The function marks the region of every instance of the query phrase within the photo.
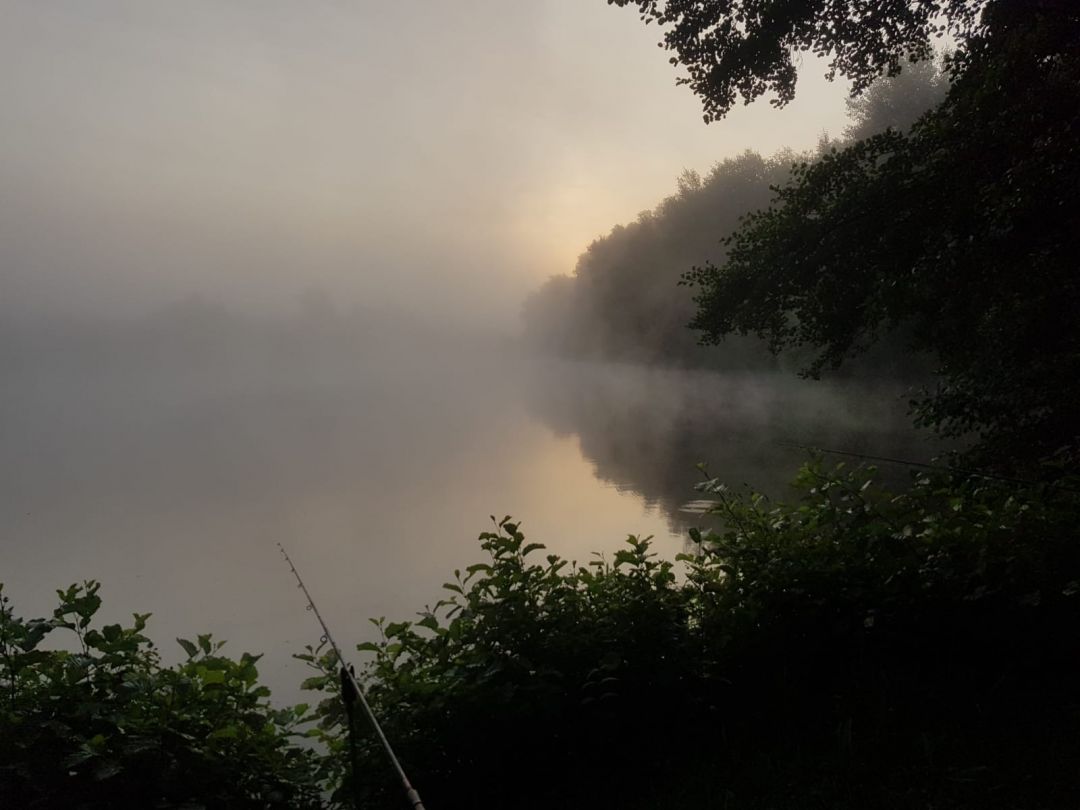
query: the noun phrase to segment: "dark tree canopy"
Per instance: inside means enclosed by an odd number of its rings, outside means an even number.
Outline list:
[[[661,46],[674,53],[670,61],[687,72],[678,82],[689,86],[703,100],[706,123],[725,117],[740,97],[747,104],[768,93],[776,94],[772,104],[780,107],[794,98],[799,54],[808,51],[829,60],[829,79],[841,74],[852,81],[854,93],[859,94],[883,74],[897,75],[905,61],[926,61],[934,56],[933,42],[947,33],[962,40],[978,34],[983,0],[609,0],[613,5],[638,7],[645,23],[657,22],[665,30]]]
[[[950,433],[975,433],[987,458],[1006,464],[1061,452],[1075,460],[1080,417],[1080,291],[1076,271],[1080,245],[1080,211],[1075,201],[1080,175],[1080,6],[1052,1],[989,3],[978,28],[950,59],[952,82],[946,100],[905,134],[890,130],[798,167],[770,207],[749,217],[729,241],[725,264],[695,269],[688,278],[698,286],[696,326],[708,344],[731,334],[760,334],[776,349],[807,345],[820,351],[809,373],[838,365],[887,331],[908,327],[915,346],[931,351],[940,363],[941,385],[918,406],[922,421]],[[742,68],[760,71],[752,61]]]

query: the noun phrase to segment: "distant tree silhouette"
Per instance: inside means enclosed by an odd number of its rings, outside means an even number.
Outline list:
[[[695,334],[686,328],[695,311],[690,291],[677,285],[682,273],[697,265],[722,262],[726,252],[721,239],[735,230],[744,214],[767,205],[773,195],[771,187],[787,181],[792,161],[812,158],[785,151],[769,159],[750,151],[717,164],[705,177],[687,169],[677,180],[677,192],[627,226],[620,226],[593,242],[579,259],[574,276],[554,276],[527,301],[525,308],[526,333],[533,343],[563,355],[654,364],[734,369],[776,369],[779,362],[757,337],[730,337],[721,345],[702,349]],[[916,117],[942,98],[945,81],[930,61],[894,79],[883,80],[852,105],[853,129],[860,131],[908,128]],[[894,340],[861,369],[882,376],[909,373],[920,366],[907,357],[900,343]],[[826,150],[839,142],[825,138],[821,148]],[[794,368],[799,362],[798,356],[789,359]]]
[[[704,353],[686,325],[695,310],[686,290],[677,286],[681,273],[695,264],[723,257],[720,236],[736,227],[740,215],[769,201],[769,186],[785,178],[791,155],[769,160],[751,152],[717,164],[705,178],[688,171],[678,179],[678,193],[662,201],[654,210],[643,212],[635,223],[616,227],[607,235],[594,241],[579,259],[574,276],[554,276],[525,305],[526,333],[537,343],[562,354],[637,362],[733,367],[776,366],[759,341],[749,340]]]
[[[923,114],[940,103],[945,97],[948,87],[948,78],[933,60],[907,64],[897,76],[887,76],[874,83],[865,92],[848,100],[847,105],[852,122],[843,132],[847,140],[860,140],[890,128],[907,132]]]

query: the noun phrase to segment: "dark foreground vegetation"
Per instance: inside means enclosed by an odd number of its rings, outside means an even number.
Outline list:
[[[730,527],[720,535],[692,533],[693,549],[679,558],[688,575],[651,553],[648,541],[633,538],[612,558],[578,566],[545,554],[508,519],[480,539],[491,558],[447,584],[450,598],[417,622],[386,625],[369,672],[372,696],[435,807],[1069,807],[1080,797],[1080,548],[1076,541],[1077,495],[923,476],[901,497],[875,488],[867,471],[826,473],[813,464],[799,474],[802,502],[782,507],[757,496],[733,497],[715,480],[705,483]],[[364,796],[391,807],[398,796],[372,740],[360,754]]]
[[[101,605],[98,583],[90,581],[57,592],[59,604],[50,617],[29,620],[17,615],[8,597],[0,593],[0,805],[13,808],[214,807],[317,807],[323,769],[313,752],[296,746],[292,738],[306,708],[273,708],[269,702],[269,690],[258,683],[257,657],[246,654],[236,661],[221,654],[222,644],[203,634],[194,642],[178,639],[189,660],[178,667],[164,667],[155,645],[144,632],[149,614],[135,614],[131,626],[99,625],[93,620]]]
[[[1068,808],[1080,799],[1080,550],[1077,538],[1080,497],[1075,491],[942,475],[923,475],[901,496],[882,491],[869,470],[827,471],[812,463],[799,473],[800,501],[783,506],[756,495],[732,496],[718,479],[702,484],[728,525],[722,533],[692,533],[690,551],[674,561],[657,558],[648,541],[632,538],[612,557],[579,564],[546,555],[508,518],[480,537],[488,559],[454,575],[444,599],[413,622],[378,623],[382,642],[360,645],[372,658],[361,674],[388,733],[430,808],[542,807],[921,808]],[[93,583],[63,591],[54,616],[27,622],[6,603],[0,628],[0,791],[12,807],[302,807],[335,806],[406,806],[383,753],[362,721],[353,771],[333,655],[317,649],[300,656],[318,670],[304,686],[325,692],[318,707],[274,708],[257,680],[256,657],[227,658],[211,638],[181,641],[189,661],[163,668],[139,615],[130,627],[92,623],[100,601]],[[45,646],[61,629],[75,636],[69,652]]]

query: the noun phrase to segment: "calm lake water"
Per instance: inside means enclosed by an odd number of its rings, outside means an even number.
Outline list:
[[[297,700],[304,668],[289,657],[320,634],[274,545],[285,543],[339,640],[351,644],[371,636],[367,617],[407,618],[437,598],[450,573],[480,559],[476,535],[490,526],[489,515],[513,514],[530,539],[577,561],[616,548],[628,533],[656,536],[656,549],[671,555],[683,549],[685,528],[699,519],[678,509],[694,497],[695,463],[705,460],[716,475],[779,495],[806,454],[776,444],[780,439],[926,460],[932,449],[910,429],[897,387],[812,384],[786,376],[679,372],[530,360],[512,352],[467,348],[398,352],[391,360],[372,347],[347,358],[215,356],[203,362],[164,357],[108,362],[46,354],[10,370],[0,406],[0,516],[3,522],[0,577],[23,615],[50,612],[56,588],[87,578],[100,579],[108,620],[152,610],[151,632],[170,660],[181,654],[172,639],[207,631],[227,640],[230,652],[263,651],[262,673],[280,700]]]

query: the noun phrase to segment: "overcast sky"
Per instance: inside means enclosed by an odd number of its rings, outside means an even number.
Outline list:
[[[287,309],[306,288],[325,288],[338,302],[403,307],[434,316],[512,322],[524,294],[551,274],[569,272],[589,241],[671,193],[683,168],[707,170],[715,161],[749,148],[769,153],[783,146],[808,147],[826,130],[838,135],[844,124],[844,86],[823,81],[824,67],[807,58],[797,101],[779,113],[764,102],[738,111],[720,124],[703,125],[698,100],[676,82],[655,28],[642,26],[634,12],[594,0],[198,1],[0,0],[0,305],[27,313],[132,313],[194,292],[260,311]]]

